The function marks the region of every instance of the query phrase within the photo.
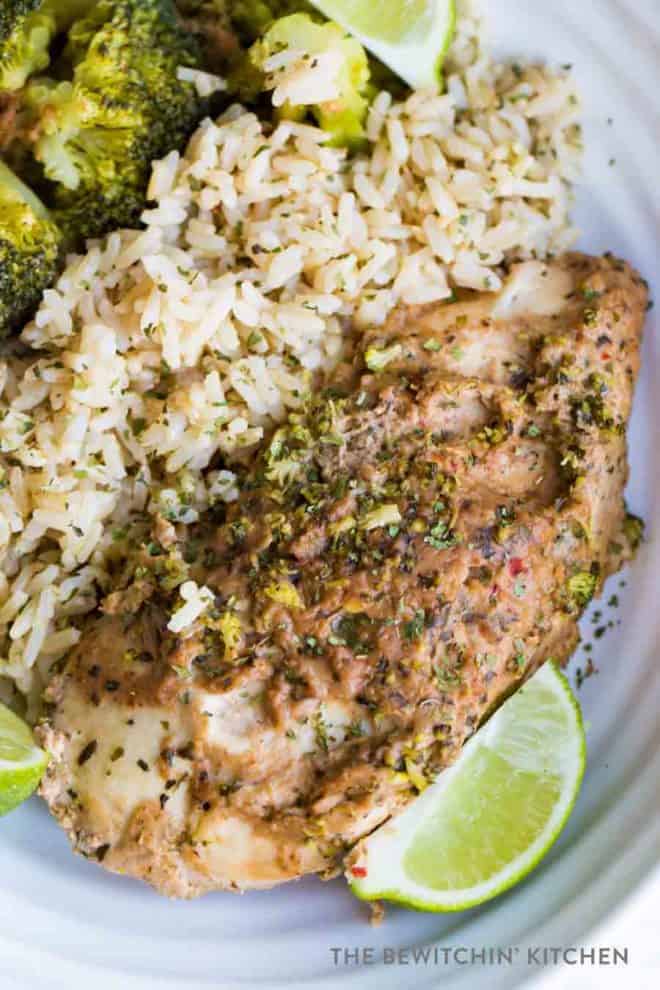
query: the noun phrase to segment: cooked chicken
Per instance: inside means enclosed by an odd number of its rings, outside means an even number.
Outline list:
[[[160,523],[150,541],[137,548],[115,588],[48,689],[49,711],[39,735],[54,757],[41,791],[78,851],[114,871],[143,878],[166,895],[190,897],[218,888],[264,888],[316,870],[331,876],[354,843],[395,814],[447,765],[490,713],[549,657],[564,662],[578,641],[577,619],[592,595],[630,553],[640,527],[625,511],[626,436],[647,295],[642,281],[622,262],[574,255],[550,265],[522,264],[494,304],[491,296],[396,313],[385,328],[370,334],[345,387],[318,396],[305,414],[291,417],[243,480],[240,500],[188,528]]]

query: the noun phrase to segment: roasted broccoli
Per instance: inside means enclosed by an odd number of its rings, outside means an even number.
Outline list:
[[[0,337],[5,336],[27,319],[38,302],[44,289],[52,284],[57,273],[62,240],[60,231],[39,199],[15,175],[6,165],[0,162]]]
[[[23,87],[30,76],[46,68],[50,60],[49,49],[54,36],[69,27],[75,19],[85,14],[97,0],[4,0],[0,13],[0,91],[16,91]]]
[[[369,66],[366,52],[358,41],[346,34],[343,28],[332,22],[319,23],[306,14],[295,14],[275,21],[260,40],[250,48],[250,62],[256,69],[265,73],[267,86],[276,90],[274,102],[281,104],[282,97],[276,98],[279,91],[287,98],[278,111],[284,116],[300,117],[300,110],[308,109],[322,128],[332,135],[331,144],[354,146],[365,138],[364,123],[368,108]],[[335,94],[330,98],[316,102],[308,101],[305,96],[306,85],[287,86],[287,66],[269,73],[271,57],[287,50],[300,54],[300,61],[313,70],[316,63],[324,76],[323,84],[334,82]],[[297,59],[292,73],[297,77],[299,64]],[[319,61],[324,56],[328,57],[327,66]],[[334,73],[334,79],[328,77],[328,73]]]
[[[73,243],[120,226],[135,224],[142,210],[152,161],[184,143],[205,109],[192,83],[178,79],[180,67],[199,67],[199,54],[188,33],[180,26],[173,0],[98,0],[86,16],[72,24],[56,67],[59,81],[38,78],[27,84],[22,107],[28,123],[23,130],[47,181],[40,192]]]
[[[52,12],[41,12],[39,0],[7,0],[0,12],[0,91],[14,91],[20,89],[32,73],[43,70],[49,63],[48,49],[55,32],[55,19]]]
[[[627,511],[623,529],[632,553],[635,554],[644,540],[645,524],[641,518]]]
[[[569,579],[567,584],[568,596],[574,608],[581,610],[587,606],[595,594],[599,581],[599,569],[597,566],[588,571],[580,571],[572,575]]]

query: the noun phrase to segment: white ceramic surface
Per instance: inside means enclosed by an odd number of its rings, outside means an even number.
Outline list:
[[[583,792],[566,831],[543,865],[520,887],[480,909],[453,916],[428,916],[391,908],[381,928],[367,926],[365,909],[351,897],[341,881],[324,885],[312,879],[268,893],[238,897],[223,893],[189,904],[164,902],[139,884],[113,877],[70,854],[65,838],[37,800],[0,822],[0,987],[99,988],[308,987],[411,988],[436,986],[513,987],[535,976],[525,967],[404,966],[334,967],[330,947],[439,945],[492,946],[517,944],[570,945],[583,938],[660,863],[660,551],[660,498],[654,487],[660,479],[660,328],[657,309],[650,314],[645,344],[644,369],[630,432],[632,474],[629,492],[630,506],[648,520],[650,539],[621,589],[611,581],[622,601],[613,618],[624,620],[595,645],[598,673],[579,692],[588,725],[589,763]],[[532,55],[575,64],[585,98],[587,153],[584,182],[579,193],[578,218],[584,232],[582,247],[596,251],[612,250],[632,260],[646,276],[660,299],[660,0],[488,0],[493,27],[501,53]]]

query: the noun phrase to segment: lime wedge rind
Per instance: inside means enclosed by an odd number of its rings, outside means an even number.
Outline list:
[[[4,705],[0,705],[0,816],[8,813],[28,798],[37,787],[49,761],[47,754],[35,744],[29,727]]]
[[[372,53],[413,88],[421,89],[435,87],[441,83],[442,65],[454,35],[456,23],[456,9],[455,0],[428,0],[425,11],[415,20],[411,21],[407,30],[402,30],[396,42],[383,37],[378,21],[382,20],[383,14],[373,0],[312,0],[313,4],[326,16],[340,24],[355,37]],[[373,29],[368,27],[370,17],[364,15],[367,9],[374,11]],[[389,0],[393,7],[405,7],[407,0]],[[400,11],[396,20],[402,21],[406,14]]]
[[[474,907],[503,893],[518,883],[536,867],[560,835],[569,817],[582,781],[586,759],[586,746],[580,709],[563,674],[553,664],[547,664],[525,688],[506,703],[484,728],[467,743],[458,762],[447,771],[397,818],[380,829],[364,842],[358,861],[367,871],[366,878],[356,877],[349,869],[348,877],[353,893],[362,900],[385,900],[423,911],[449,913]],[[563,783],[560,797],[543,829],[525,851],[481,883],[448,891],[437,891],[414,881],[405,868],[406,855],[442,801],[446,799],[462,775],[469,774],[480,750],[502,739],[505,730],[502,724],[516,715],[515,708],[524,703],[524,692],[540,688],[548,688],[561,707],[569,731],[557,743],[558,767]],[[488,842],[488,834],[479,835],[478,823],[474,835],[475,842]]]
[[[14,759],[7,759],[0,757],[0,775],[6,772],[13,772],[32,768],[37,763],[40,761],[43,752],[39,747],[33,746],[28,750],[24,750],[20,758]]]

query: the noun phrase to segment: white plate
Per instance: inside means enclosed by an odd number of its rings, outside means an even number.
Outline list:
[[[618,577],[611,584],[623,602],[613,618],[624,620],[595,645],[599,672],[579,692],[588,725],[589,763],[583,792],[565,833],[543,865],[521,886],[483,908],[454,916],[429,916],[392,908],[379,929],[369,927],[364,907],[352,898],[341,881],[325,885],[313,879],[267,893],[242,896],[218,894],[190,904],[168,903],[137,883],[110,876],[70,854],[65,837],[37,800],[0,822],[0,986],[73,988],[220,987],[304,987],[415,988],[435,985],[481,987],[515,986],[534,973],[522,966],[334,966],[331,948],[373,947],[378,960],[384,947],[443,946],[573,945],[609,912],[660,862],[660,695],[659,620],[660,548],[655,538],[660,520],[660,501],[653,484],[660,480],[660,347],[657,309],[649,315],[643,371],[630,433],[632,469],[629,502],[650,524],[650,540],[620,590]],[[575,64],[586,102],[587,159],[578,212],[585,250],[613,251],[631,260],[647,276],[660,300],[660,2],[650,0],[489,0],[492,24],[502,53],[532,55]]]

